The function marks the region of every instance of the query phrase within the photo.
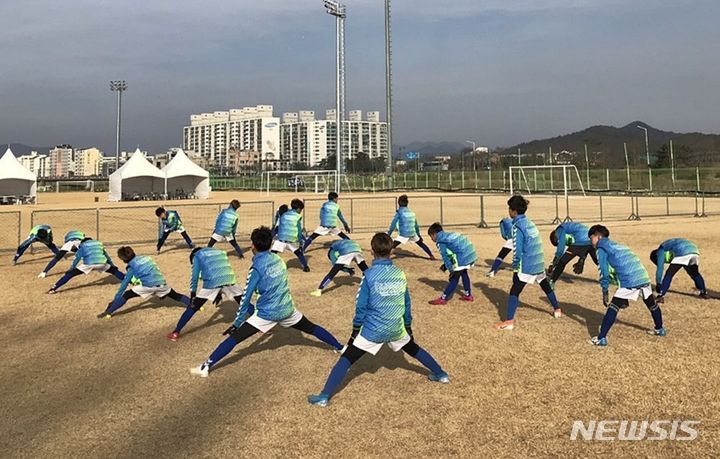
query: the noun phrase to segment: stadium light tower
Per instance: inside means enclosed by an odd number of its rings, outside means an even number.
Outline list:
[[[120,140],[121,134],[121,115],[122,97],[122,93],[127,90],[128,86],[126,80],[114,80],[110,82],[110,90],[117,93],[117,114],[116,137],[116,165],[115,170],[119,169]]]
[[[649,178],[649,186],[651,193],[653,189],[652,175],[652,171],[650,165],[649,147],[648,136],[648,129],[645,127],[640,125],[636,125],[637,128],[644,130],[645,138],[645,142],[646,156]]]
[[[388,154],[386,173],[389,178],[390,190],[393,186],[393,172],[392,143],[393,139],[392,107],[392,68],[391,13],[391,7],[390,0],[385,0],[384,4],[385,20],[385,59],[386,81],[386,112],[387,132]]]
[[[343,150],[342,146],[344,129],[343,125],[345,108],[345,27],[346,9],[345,5],[333,0],[324,0],[324,4],[327,13],[336,18],[336,164],[337,176],[335,189],[339,194],[340,190],[340,178],[344,170],[343,157]]]
[[[464,142],[472,144],[473,150],[472,148],[473,167],[473,171],[477,170],[476,169],[475,160],[476,146],[476,142],[468,140],[467,140]]]

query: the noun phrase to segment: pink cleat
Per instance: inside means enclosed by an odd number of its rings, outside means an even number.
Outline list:
[[[441,297],[433,300],[430,300],[428,303],[432,305],[445,305],[447,304],[447,300]]]

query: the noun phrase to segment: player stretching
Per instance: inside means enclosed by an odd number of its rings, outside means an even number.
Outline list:
[[[156,216],[161,219],[161,226],[157,246],[157,253],[159,254],[161,249],[169,235],[174,232],[180,233],[190,249],[194,249],[194,244],[183,226],[182,221],[178,212],[173,210],[167,210],[162,207],[158,207],[155,212]]]
[[[299,199],[293,199],[291,202],[291,210],[287,211],[280,216],[276,238],[272,245],[272,252],[277,254],[282,252],[289,251],[295,254],[301,263],[304,272],[309,272],[310,270],[302,249],[300,249],[298,244],[302,244],[304,240],[304,236],[302,230],[302,211],[304,207],[303,201]]]
[[[303,253],[317,237],[330,234],[338,236],[343,239],[349,239],[345,233],[349,233],[351,230],[342,213],[337,202],[338,200],[338,194],[331,191],[328,195],[328,200],[322,206],[320,210],[320,224],[306,240],[303,246]],[[338,229],[338,220],[342,223],[345,231],[344,233]]]
[[[259,332],[268,333],[276,324],[286,328],[291,327],[313,336],[340,351],[342,346],[331,333],[307,319],[302,313],[295,308],[289,289],[287,270],[285,263],[278,255],[271,252],[272,236],[271,230],[265,226],[254,230],[251,235],[253,256],[245,288],[235,322],[223,334],[228,336],[200,366],[191,369],[191,373],[206,378],[210,370],[238,344]],[[259,294],[253,311],[250,301],[254,293]],[[245,320],[247,314],[251,315]]]
[[[76,230],[71,230],[64,235],[64,243],[55,256],[38,276],[40,278],[45,278],[51,269],[70,251],[76,252],[81,242],[86,236],[82,231]]]
[[[579,259],[573,266],[573,272],[580,275],[583,271],[586,258],[589,254],[595,264],[598,264],[595,248],[592,245],[588,236],[589,229],[585,224],[574,222],[566,222],[561,224],[554,230],[550,233],[550,240],[553,245],[557,247],[555,255],[552,263],[548,269],[548,273],[553,284],[557,281],[570,261],[577,256]]]
[[[650,255],[651,261],[657,266],[656,273],[656,290],[658,294],[656,301],[662,304],[665,295],[669,290],[673,277],[681,268],[685,270],[694,282],[695,286],[699,291],[699,298],[708,299],[704,278],[699,271],[699,258],[700,252],[696,244],[686,239],[678,238],[674,238],[661,243],[658,249],[652,251]],[[669,263],[667,271],[663,279],[664,264]]]
[[[600,280],[603,296],[603,303],[607,308],[598,336],[594,337],[590,340],[591,344],[598,346],[608,346],[607,334],[615,321],[619,310],[627,308],[630,300],[636,301],[640,297],[651,313],[654,323],[654,329],[649,334],[660,336],[666,336],[666,331],[663,325],[662,312],[653,294],[648,273],[638,257],[628,248],[609,239],[609,230],[601,225],[594,225],[588,230],[592,245],[596,248],[599,264]],[[610,301],[609,298],[609,288],[612,270],[614,270],[614,277],[618,287]]]
[[[321,296],[323,290],[341,270],[351,275],[354,275],[354,269],[350,267],[354,261],[363,273],[369,268],[362,256],[362,250],[360,246],[356,241],[349,239],[341,239],[333,243],[328,252],[328,257],[333,266],[329,272],[324,278],[317,289],[309,293],[313,296]]]
[[[289,208],[287,204],[282,204],[278,209],[274,215],[273,219],[272,228],[272,232],[274,238],[277,234],[280,218],[284,213],[288,211]]]
[[[512,219],[507,217],[500,221],[499,225],[501,237],[506,241],[498,254],[486,276],[491,278],[495,277],[505,257],[513,250],[512,225]]]
[[[240,202],[237,200],[232,200],[227,208],[222,210],[217,217],[213,233],[208,243],[208,247],[213,247],[216,242],[225,241],[229,242],[239,256],[241,258],[245,258],[236,240],[236,232],[239,220],[237,210],[240,206]]]
[[[193,249],[190,255],[191,270],[190,287],[191,294],[190,303],[181,316],[174,330],[167,335],[168,339],[174,342],[179,339],[181,331],[198,310],[209,300],[216,304],[220,302],[223,295],[232,298],[239,303],[243,289],[237,283],[236,276],[225,251],[210,247]],[[202,288],[198,291],[199,279],[202,279]]]
[[[32,228],[29,235],[18,247],[16,253],[13,258],[13,265],[15,265],[20,258],[31,245],[36,242],[42,243],[52,251],[56,256],[59,251],[53,241],[52,229],[51,229],[50,225],[41,224],[43,225],[37,225]]]
[[[356,301],[356,310],[352,325],[353,329],[350,339],[339,360],[331,371],[320,394],[308,396],[308,402],[315,405],[326,406],[352,365],[367,353],[375,355],[385,343],[395,352],[401,350],[416,359],[430,371],[429,380],[449,384],[449,376],[432,356],[414,341],[411,327],[412,323],[411,302],[405,274],[401,269],[395,266],[389,258],[393,247],[393,240],[385,233],[378,233],[372,238],[371,245],[374,258],[373,266],[366,271],[360,285]]]
[[[65,284],[72,278],[82,274],[88,274],[93,271],[105,272],[113,275],[121,281],[124,279],[124,274],[114,265],[112,260],[106,251],[102,242],[86,237],[81,242],[78,248],[73,262],[69,270],[50,289],[48,293],[54,294],[61,287]]]
[[[556,319],[563,316],[555,294],[551,285],[545,274],[543,247],[539,231],[533,222],[525,215],[529,202],[519,194],[508,199],[509,215],[513,220],[512,230],[514,249],[512,265],[514,273],[513,278],[513,284],[510,291],[508,302],[507,320],[496,324],[496,328],[502,330],[514,330],[514,318],[519,302],[519,297],[524,288],[528,284],[538,283],[547,296],[554,310],[553,315]]]
[[[436,222],[429,227],[428,233],[432,240],[436,243],[443,260],[443,264],[439,267],[443,272],[450,271],[449,282],[441,297],[430,301],[429,304],[436,305],[445,305],[457,288],[459,280],[462,279],[463,287],[463,292],[459,300],[471,302],[475,300],[472,295],[472,287],[469,276],[468,270],[474,265],[477,260],[476,252],[473,245],[468,238],[459,233],[445,232],[440,224]]]
[[[180,294],[168,286],[165,279],[154,260],[148,256],[137,256],[132,248],[128,246],[122,246],[117,251],[118,257],[127,264],[127,270],[124,278],[113,301],[109,303],[107,309],[98,315],[98,319],[108,319],[130,299],[138,297],[145,299],[151,296],[155,296],[161,299],[168,297],[189,306],[191,301],[187,296]],[[126,290],[131,282],[136,285]]]
[[[414,242],[427,254],[430,260],[435,260],[430,248],[425,244],[420,234],[419,226],[414,212],[407,207],[409,202],[407,195],[402,195],[398,197],[398,208],[387,233],[391,237],[397,227],[398,234],[395,238],[393,244],[393,249],[409,241]]]

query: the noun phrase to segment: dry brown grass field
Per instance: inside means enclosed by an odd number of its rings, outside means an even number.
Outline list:
[[[1,308],[0,449],[2,457],[459,457],[716,457],[720,448],[720,340],[720,308],[716,226],[720,218],[676,217],[623,221],[630,206],[625,197],[610,207],[617,220],[608,222],[613,238],[632,247],[650,269],[649,252],[666,238],[681,236],[697,241],[703,251],[701,267],[713,299],[695,299],[690,279],[680,271],[662,308],[669,336],[655,339],[644,332],[652,327],[651,315],[640,301],[621,313],[609,336],[610,346],[601,350],[588,344],[604,315],[596,269],[589,260],[583,275],[566,274],[557,285],[557,295],[567,318],[552,320],[550,307],[538,286],[524,290],[514,332],[498,332],[492,327],[504,314],[512,274],[506,267],[492,280],[483,275],[502,244],[496,225],[503,212],[504,196],[494,196],[486,216],[491,229],[458,228],[472,239],[481,259],[471,274],[476,301],[468,304],[455,299],[445,306],[430,306],[426,301],[439,295],[447,279],[435,263],[422,258],[418,247],[400,246],[394,261],[406,271],[412,292],[415,339],[436,357],[453,379],[449,386],[427,382],[425,370],[412,360],[384,348],[376,357],[366,356],[352,368],[347,382],[326,409],[308,405],[306,395],[319,392],[338,356],[320,343],[293,330],[277,329],[274,334],[255,337],[242,344],[204,380],[191,376],[188,369],[202,362],[222,339],[221,333],[234,318],[236,306],[230,301],[196,314],[177,343],[165,340],[184,308],[171,302],[132,300],[113,319],[102,322],[94,318],[114,296],[119,281],[100,274],[77,277],[54,297],[45,293],[71,263],[69,258],[59,263],[47,279],[35,278],[51,256],[41,248],[27,253],[17,266],[11,266],[11,252],[0,257]],[[286,253],[293,296],[299,310],[344,341],[349,336],[359,278],[341,274],[320,299],[309,295],[330,267],[326,255],[329,238],[320,238],[309,250],[310,273],[303,273],[294,257]],[[700,420],[698,439],[690,442],[674,441],[605,442],[570,440],[572,421],[597,419],[655,420],[660,419]],[[189,276],[188,252],[179,237],[172,237],[161,255],[155,257],[171,286],[187,293]],[[41,195],[41,204],[23,210],[97,206],[90,194]],[[533,197],[528,216],[548,224],[554,215],[554,200]],[[589,224],[597,217],[596,198],[577,199],[577,215]],[[426,227],[438,210],[417,201],[413,207]],[[263,199],[259,194],[216,193],[213,201]],[[250,261],[230,256],[239,280],[243,280]],[[552,259],[548,225],[542,227],[547,263]],[[372,231],[353,234],[367,250]],[[140,254],[155,254],[152,243],[135,246]],[[123,231],[134,234],[142,229],[120,222]],[[190,234],[203,243],[210,234]],[[49,224],[62,226],[61,214]],[[444,212],[475,211],[458,207]]]

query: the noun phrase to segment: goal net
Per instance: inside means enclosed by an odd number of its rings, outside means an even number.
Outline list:
[[[339,183],[338,181],[339,177],[336,170],[313,170],[303,171],[278,170],[263,172],[261,178],[261,189],[265,190],[268,195],[272,189],[278,189],[298,192],[305,191],[310,191],[316,193],[325,193],[335,190]]]
[[[523,192],[531,195],[534,192],[562,192],[567,198],[568,192],[578,188],[585,196],[585,190],[576,166],[572,165],[540,165],[538,166],[513,166],[509,167],[509,172],[510,194],[517,192]]]

